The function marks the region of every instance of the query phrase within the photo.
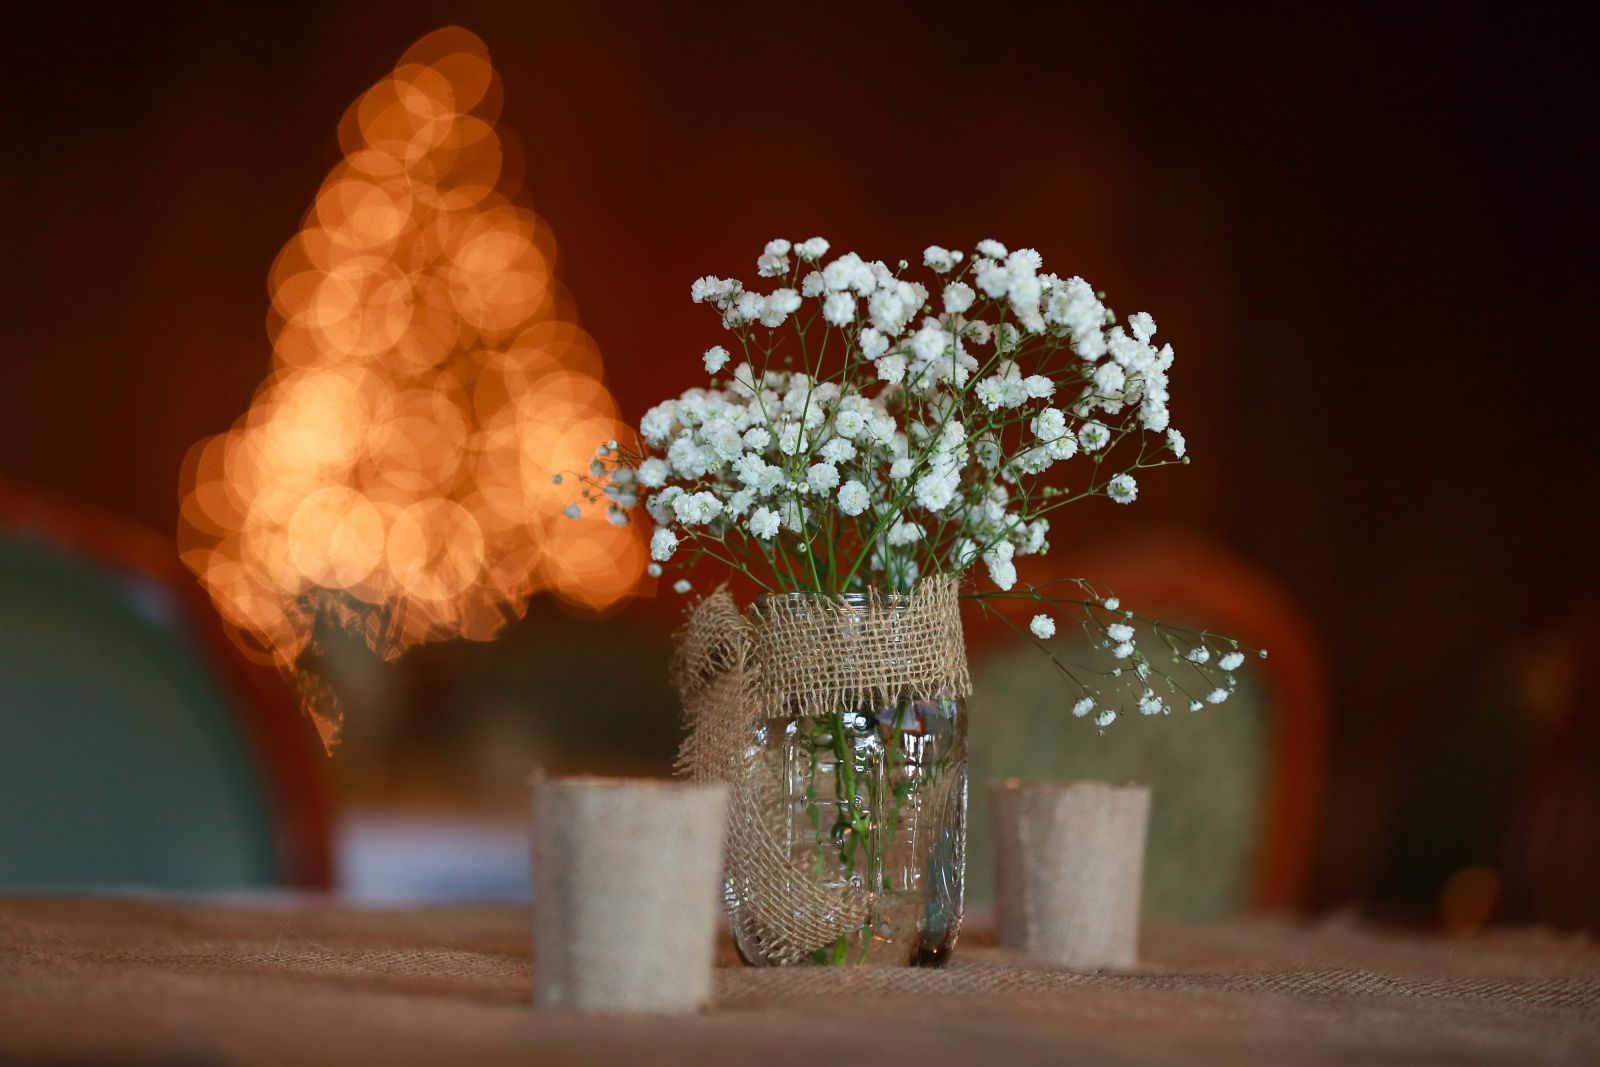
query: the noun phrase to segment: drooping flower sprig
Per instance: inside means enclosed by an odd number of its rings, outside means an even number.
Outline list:
[[[767,591],[906,591],[923,577],[964,573],[980,562],[993,588],[966,594],[1013,626],[990,599],[1027,599],[1076,614],[1090,642],[1110,663],[1101,669],[1069,666],[1045,644],[1055,636],[1055,616],[1041,612],[1028,629],[1079,695],[1072,710],[1104,727],[1114,720],[1121,687],[1145,715],[1221,702],[1232,692],[1244,653],[1229,639],[1186,631],[1132,615],[1079,579],[1018,588],[1016,559],[1048,551],[1051,516],[1066,505],[1097,496],[1125,505],[1135,502],[1140,471],[1188,462],[1184,435],[1170,425],[1168,376],[1174,357],[1171,345],[1155,345],[1156,323],[1143,311],[1121,322],[1084,279],[1045,273],[1039,253],[982,240],[971,255],[932,245],[922,253],[923,279],[850,252],[826,262],[828,241],[770,241],[756,262],[765,292],[733,279],[705,276],[693,282],[690,298],[715,310],[729,336],[700,357],[708,382],[648,410],[633,444],[607,443],[582,477],[582,503],[602,507],[620,525],[641,505],[653,523],[651,574],[709,559],[741,572]],[[1171,656],[1147,657],[1137,639],[1142,626]],[[1051,594],[1069,581],[1084,595],[1074,600]]]

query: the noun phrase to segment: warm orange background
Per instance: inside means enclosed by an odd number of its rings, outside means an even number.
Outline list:
[[[345,107],[427,30],[458,21],[486,40],[505,84],[504,125],[523,140],[529,198],[560,240],[561,271],[607,360],[611,387],[628,417],[691,382],[718,326],[687,295],[698,273],[748,274],[765,239],[825,234],[837,248],[892,260],[935,242],[961,247],[987,236],[1040,249],[1049,268],[1088,276],[1121,312],[1150,309],[1177,350],[1173,412],[1196,457],[1189,469],[1152,474],[1133,509],[1085,508],[1055,542],[1068,571],[1074,545],[1152,525],[1198,526],[1275,573],[1305,602],[1325,641],[1334,683],[1333,762],[1316,897],[1326,904],[1369,889],[1417,754],[1447,730],[1495,651],[1585,617],[1595,607],[1593,388],[1593,146],[1584,138],[1592,101],[1579,33],[1549,13],[1339,11],[1291,6],[1251,12],[1102,5],[723,8],[689,5],[403,3],[8,10],[0,293],[5,350],[0,470],[170,531],[175,523],[178,465],[191,442],[225,429],[246,406],[267,365],[265,272],[339,154],[334,128]]]

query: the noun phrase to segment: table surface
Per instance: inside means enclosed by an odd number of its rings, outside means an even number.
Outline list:
[[[717,973],[717,1002],[700,1015],[680,1018],[536,1012],[531,1006],[531,915],[515,906],[378,909],[315,899],[220,903],[120,897],[0,896],[0,1062],[275,1064],[690,1064],[871,1063],[966,1064],[1377,1063],[1600,1063],[1600,947],[1589,937],[1522,928],[1447,939],[1327,921],[1313,925],[1257,919],[1210,927],[1148,927],[1140,967],[1124,974],[1084,974],[1046,968],[1000,950],[980,930],[965,934],[951,964],[943,969],[743,969],[725,958]]]

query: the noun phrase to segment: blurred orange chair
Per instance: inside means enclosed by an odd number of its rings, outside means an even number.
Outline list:
[[[0,890],[30,887],[127,886],[168,889],[214,889],[271,886],[326,887],[329,879],[329,799],[315,731],[276,672],[250,663],[222,632],[217,617],[169,544],[143,530],[0,479]]]
[[[1328,697],[1322,658],[1310,625],[1287,591],[1259,568],[1216,545],[1188,535],[1166,534],[1075,555],[1071,558],[1027,559],[1018,585],[1044,582],[1065,572],[1086,577],[1103,593],[1120,597],[1124,607],[1170,623],[1214,631],[1270,651],[1266,661],[1251,656],[1239,671],[1240,689],[1229,702],[1192,714],[1180,708],[1156,720],[1129,713],[1099,735],[1092,723],[1069,715],[1075,695],[1068,692],[1046,658],[1002,624],[969,612],[969,640],[975,680],[971,726],[974,850],[969,869],[979,901],[987,888],[987,781],[1004,777],[1132,779],[1152,786],[1152,813],[1145,901],[1154,914],[1196,921],[1244,912],[1298,909],[1305,903],[1321,802]],[[1025,601],[994,602],[1021,627],[1044,606]],[[1065,661],[1074,659],[1070,626],[1061,627]]]

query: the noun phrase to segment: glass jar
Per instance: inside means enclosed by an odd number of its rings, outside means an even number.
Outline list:
[[[956,941],[962,913],[967,795],[966,707],[956,696],[919,699],[905,693],[892,707],[868,703],[848,711],[766,718],[756,729],[748,755],[753,774],[765,787],[736,793],[734,804],[760,805],[771,810],[744,813],[771,829],[786,862],[779,877],[756,882],[730,877],[727,888],[731,928],[742,959],[756,965],[799,962],[830,964],[940,965],[947,960]],[[763,924],[790,923],[802,906],[812,911],[800,926],[829,932],[782,956],[768,950],[771,939]],[[868,610],[865,594],[842,594],[837,598],[856,611]],[[821,594],[788,594],[790,610],[801,610]],[[883,597],[880,609],[903,610],[904,598]],[[792,884],[809,877],[811,885]]]

